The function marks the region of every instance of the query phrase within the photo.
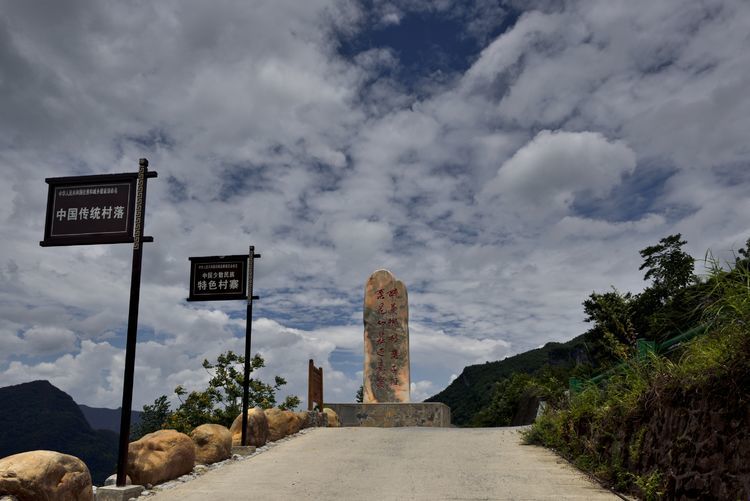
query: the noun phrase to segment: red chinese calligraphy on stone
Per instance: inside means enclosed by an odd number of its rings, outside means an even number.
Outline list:
[[[408,301],[405,286],[386,270],[378,270],[368,278],[365,288],[364,320],[365,326],[365,363],[363,397],[365,403],[382,402],[408,402],[410,385],[409,368]]]

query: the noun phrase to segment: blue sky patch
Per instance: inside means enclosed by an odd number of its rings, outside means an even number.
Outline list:
[[[399,63],[395,71],[385,73],[416,94],[424,94],[421,84],[434,84],[466,71],[476,59],[483,48],[486,39],[493,39],[511,27],[518,18],[518,12],[512,12],[490,24],[481,35],[470,30],[470,24],[478,20],[471,16],[482,16],[481,12],[467,8],[454,8],[445,11],[425,10],[405,12],[398,22],[385,23],[378,19],[383,14],[375,11],[372,2],[364,1],[361,6],[372,20],[381,22],[368,23],[352,37],[338,35],[338,54],[350,61],[359,54],[372,49],[390,49],[395,55]]]
[[[659,205],[659,198],[665,193],[665,184],[676,171],[673,167],[662,166],[638,165],[634,172],[623,177],[622,183],[615,188],[605,197],[594,197],[590,193],[584,192],[576,195],[572,208],[576,215],[615,222],[619,222],[639,220],[648,212],[660,212]]]

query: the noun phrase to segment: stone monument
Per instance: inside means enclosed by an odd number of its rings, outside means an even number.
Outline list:
[[[398,402],[405,403],[410,401],[410,374],[408,318],[408,301],[406,288],[389,270],[381,269],[373,272],[365,284],[364,307],[364,370],[363,403],[385,403]]]
[[[364,300],[364,378],[362,403],[325,403],[339,417],[341,426],[374,427],[450,427],[451,411],[446,404],[438,402],[410,403],[410,363],[408,317],[408,301],[406,287],[387,270],[382,269],[374,272],[366,282]]]

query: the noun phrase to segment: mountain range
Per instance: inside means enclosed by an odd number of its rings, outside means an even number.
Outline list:
[[[83,404],[78,405],[91,427],[96,430],[109,430],[119,434],[120,426],[120,422],[121,408],[114,409],[89,407]],[[131,411],[131,429],[140,422],[142,411]]]
[[[47,381],[39,380],[17,385],[0,388],[0,458],[21,452],[36,450],[52,450],[76,456],[85,462],[90,471],[94,485],[101,485],[116,469],[120,410],[94,408],[78,405],[73,398]],[[140,413],[136,412],[133,419],[140,420]]]
[[[576,364],[592,362],[583,335],[579,335],[566,343],[550,342],[541,347],[498,361],[475,365],[465,367],[460,375],[447,387],[439,393],[424,401],[429,402],[443,402],[451,408],[451,419],[453,424],[459,426],[469,425],[475,415],[489,404],[492,397],[493,384],[511,376],[517,372],[532,374],[546,365],[571,367]]]

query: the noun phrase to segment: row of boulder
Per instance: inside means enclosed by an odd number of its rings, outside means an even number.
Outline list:
[[[191,472],[196,464],[206,465],[229,459],[232,455],[232,447],[241,445],[242,415],[238,415],[229,429],[219,424],[205,424],[197,427],[189,435],[170,429],[153,432],[129,444],[128,453],[127,474],[132,483],[139,485],[154,485],[174,479]],[[6,496],[12,496],[19,501],[40,500],[90,501],[94,499],[91,477],[87,466],[76,457],[51,451],[29,451],[0,459],[0,501]],[[294,412],[275,408],[266,410],[256,407],[247,411],[246,445],[260,447],[296,433],[307,427],[335,427],[340,425],[337,415],[331,410]]]

